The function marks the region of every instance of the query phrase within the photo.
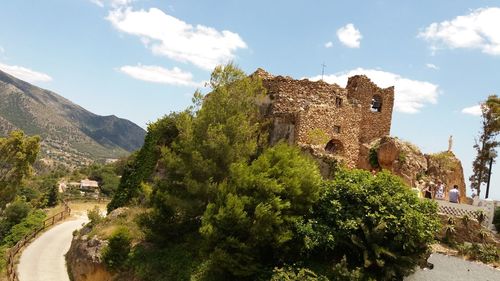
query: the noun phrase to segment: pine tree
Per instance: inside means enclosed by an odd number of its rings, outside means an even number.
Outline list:
[[[489,169],[488,165],[491,160],[490,151],[494,150],[499,146],[500,142],[496,141],[496,137],[500,131],[500,98],[496,95],[491,95],[486,102],[481,105],[482,115],[482,126],[479,140],[476,141],[474,148],[478,154],[473,162],[473,174],[469,179],[471,183],[471,188],[477,189],[477,193],[479,197],[481,184],[487,182]]]

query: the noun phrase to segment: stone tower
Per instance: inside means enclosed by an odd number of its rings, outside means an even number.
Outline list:
[[[357,75],[349,78],[346,88],[348,93],[348,98],[361,106],[361,111],[359,141],[360,144],[365,143],[369,143],[375,139],[389,135],[390,133],[392,114],[394,102],[394,87],[385,88],[385,89],[380,88],[367,77],[363,75]]]

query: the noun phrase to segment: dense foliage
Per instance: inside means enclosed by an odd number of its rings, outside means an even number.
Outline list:
[[[334,261],[339,261],[344,255],[351,267],[362,267],[366,275],[381,280],[400,279],[411,271],[419,261],[426,257],[428,244],[433,241],[434,236],[438,229],[439,223],[436,214],[437,208],[435,204],[429,201],[420,201],[399,178],[386,172],[377,174],[376,178],[366,171],[354,171],[339,172],[334,180],[325,183],[320,200],[315,205],[312,214],[307,224],[303,227],[303,231],[306,235],[307,249],[312,253],[311,257],[327,257],[322,262],[330,263]]]
[[[494,214],[493,223],[494,224],[497,231],[500,232],[500,207],[496,207],[498,208],[495,208]]]
[[[228,279],[237,279],[242,280],[247,277],[255,277],[260,271],[271,268],[277,263],[283,263],[300,254],[303,244],[303,240],[296,231],[298,225],[303,224],[303,217],[318,198],[321,179],[318,169],[313,161],[302,156],[297,148],[292,148],[283,143],[267,150],[258,158],[249,165],[245,163],[239,163],[232,166],[228,181],[220,184],[216,192],[216,198],[213,203],[209,203],[202,219],[203,223],[200,231],[206,243],[211,273],[216,276],[215,280]]]
[[[108,205],[108,212],[131,203],[132,199],[140,197],[141,191],[141,183],[151,181],[158,160],[160,155],[160,147],[170,145],[177,136],[178,132],[176,125],[177,114],[174,113],[166,116],[154,123],[149,124],[143,147],[129,158],[123,169],[122,176],[117,189],[111,201]]]
[[[199,92],[195,93],[194,106],[183,112],[172,114],[150,125],[144,147],[130,160],[109,209],[131,204],[147,206],[148,210],[139,220],[147,240],[132,247],[122,264],[126,264],[140,277],[150,280],[319,280],[386,280],[399,279],[410,272],[420,260],[424,258],[438,226],[435,204],[420,201],[398,178],[387,173],[380,173],[374,178],[370,173],[356,170],[338,172],[332,181],[322,179],[315,163],[297,148],[281,143],[273,147],[267,147],[266,121],[260,116],[255,102],[265,93],[258,78],[247,76],[232,65],[216,68],[211,78],[212,92],[203,98]]]
[[[0,138],[0,208],[2,208],[15,197],[17,190],[21,184],[32,172],[32,166],[36,159],[40,148],[40,139],[38,136],[30,137],[25,136],[22,131],[13,131],[8,138]]]
[[[473,162],[473,173],[470,177],[471,187],[477,190],[477,194],[479,195],[481,190],[481,184],[486,183],[489,177],[489,163],[495,159],[496,157],[495,149],[500,145],[500,142],[496,140],[496,136],[500,133],[500,98],[495,95],[490,96],[486,102],[481,105],[482,117],[482,125],[480,135],[474,146],[477,154]]]
[[[103,259],[108,268],[114,269],[118,269],[124,265],[128,258],[129,253],[131,248],[131,239],[129,231],[124,227],[116,229],[109,239],[109,242],[103,253]]]

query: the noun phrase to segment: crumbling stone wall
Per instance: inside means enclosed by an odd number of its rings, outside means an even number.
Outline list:
[[[329,84],[322,81],[296,80],[290,77],[274,76],[259,68],[254,74],[260,77],[268,94],[267,104],[261,104],[261,111],[273,121],[270,132],[270,143],[273,144],[280,140],[284,140],[309,148],[313,148],[327,154],[332,154],[341,159],[350,167],[355,167],[358,161],[360,144],[388,135],[390,131],[393,104],[394,100],[394,88],[380,89],[365,76],[355,76],[350,78],[346,89],[334,84]],[[316,132],[321,131],[325,137],[322,144],[311,143],[311,132]],[[378,97],[382,107],[380,112],[372,112],[372,100],[374,96]],[[335,142],[341,149],[330,151],[325,150],[329,141]]]
[[[389,135],[390,131],[394,101],[394,87],[390,87],[385,89],[380,88],[364,75],[355,75],[357,76],[350,77],[346,88],[348,92],[348,97],[358,101],[362,108],[361,113],[360,131],[361,131],[359,142],[362,143],[369,143],[378,138]],[[380,111],[374,110],[372,108],[375,96],[380,98]]]
[[[341,150],[331,153],[343,158],[346,165],[350,167],[354,167],[359,153],[359,143],[357,142],[360,132],[360,126],[352,126],[352,124],[358,124],[360,120],[359,108],[349,106],[333,107],[319,105],[315,106],[311,106],[303,112],[300,113],[297,124],[297,144],[303,145],[311,143],[311,135],[318,129],[325,134],[325,143],[320,146],[324,150],[326,145],[330,140],[338,141],[342,146]],[[335,126],[340,127],[340,132],[335,132]]]

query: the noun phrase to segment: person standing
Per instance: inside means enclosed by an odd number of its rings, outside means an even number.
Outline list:
[[[438,182],[436,190],[435,199],[440,200],[444,200],[445,198],[445,186],[441,180],[438,180]]]
[[[427,183],[423,191],[424,193],[424,198],[432,199],[432,183]]]
[[[457,185],[454,185],[452,189],[449,192],[449,202],[454,203],[460,203],[460,193]]]

